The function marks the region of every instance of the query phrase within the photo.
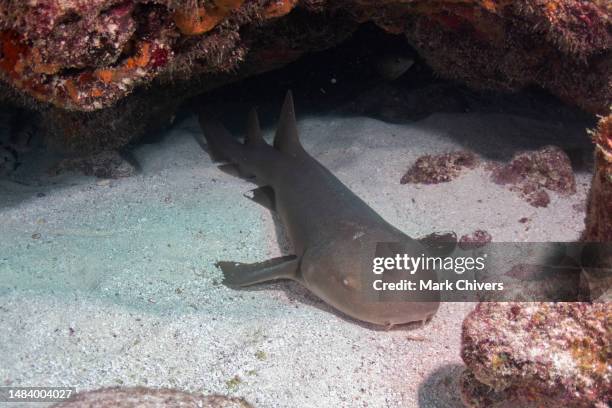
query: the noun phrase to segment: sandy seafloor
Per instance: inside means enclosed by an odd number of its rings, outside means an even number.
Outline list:
[[[18,386],[74,386],[81,390],[120,385],[142,385],[241,396],[258,407],[461,407],[455,385],[463,363],[459,356],[461,322],[474,304],[444,304],[430,324],[417,329],[376,330],[342,317],[294,283],[263,284],[248,290],[232,290],[220,284],[221,274],[213,264],[219,260],[254,262],[275,256],[288,249],[268,211],[242,196],[255,186],[218,170],[192,137],[200,130],[194,117],[189,116],[177,123],[159,143],[139,146],[133,152],[142,170],[137,176],[110,181],[70,173],[52,178],[41,173],[49,163],[37,155],[14,176],[29,185],[18,184],[5,177],[0,183],[0,384]],[[300,117],[299,127],[305,148],[390,222],[412,236],[453,229],[459,236],[483,228],[497,241],[561,241],[577,239],[583,226],[584,206],[590,174],[577,173],[578,193],[568,198],[551,193],[552,203],[546,208],[534,208],[512,192],[491,182],[483,169],[470,170],[453,182],[429,186],[399,185],[400,176],[420,155],[467,148],[485,156],[511,155],[514,151],[550,144],[590,147],[582,127],[505,115],[469,113],[463,114],[436,114],[415,123],[399,125],[362,117]],[[518,223],[524,216],[531,220],[526,224]]]

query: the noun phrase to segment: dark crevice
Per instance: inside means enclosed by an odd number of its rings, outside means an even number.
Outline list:
[[[261,100],[260,95],[267,95],[270,100],[281,101],[286,91],[292,88],[301,114],[323,115],[333,113],[344,115],[365,115],[389,122],[399,123],[416,121],[435,113],[458,113],[473,112],[509,114],[532,118],[556,121],[560,118],[593,124],[591,116],[562,102],[543,89],[536,87],[517,93],[508,93],[497,91],[477,91],[437,75],[409,44],[403,35],[393,35],[385,32],[372,24],[364,24],[345,42],[334,48],[305,55],[297,61],[280,69],[261,74],[211,91],[200,97],[197,103],[215,105],[220,101],[230,101],[234,109],[226,109],[230,112],[246,111]],[[413,59],[415,64],[396,80],[385,78],[385,64],[393,63],[399,59]],[[259,107],[262,119],[273,124],[278,113],[276,104]],[[240,131],[243,123],[239,123],[234,130]],[[235,122],[228,117],[224,121],[231,124]]]
[[[66,68],[59,71],[57,75],[60,77],[64,78],[69,77],[75,77],[81,74],[92,70],[92,68],[90,67],[85,67],[81,68]]]
[[[81,21],[82,19],[81,15],[80,15],[75,11],[73,10],[69,10],[65,15],[58,19],[57,24],[58,25],[66,25],[75,24]]]

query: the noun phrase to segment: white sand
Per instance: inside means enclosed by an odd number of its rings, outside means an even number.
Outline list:
[[[462,365],[459,355],[461,321],[473,304],[444,304],[430,325],[413,330],[378,331],[342,317],[294,283],[274,283],[236,292],[219,284],[222,274],[213,266],[217,260],[256,261],[278,255],[287,242],[277,242],[274,221],[268,212],[241,195],[255,186],[219,171],[191,137],[199,129],[193,117],[178,124],[160,144],[141,146],[134,152],[143,170],[139,176],[109,182],[70,174],[51,179],[39,176],[40,186],[24,186],[2,179],[0,186],[0,385],[27,386],[74,386],[81,390],[118,385],[144,385],[241,396],[258,407],[460,407],[454,383]],[[436,115],[412,125],[393,125],[366,118],[302,118],[300,126],[304,147],[389,221],[413,237],[439,230],[454,230],[460,235],[484,228],[498,241],[548,241],[577,239],[585,216],[577,208],[584,203],[590,175],[578,174],[578,193],[568,199],[552,194],[550,207],[536,210],[513,193],[490,182],[483,170],[470,171],[454,182],[432,186],[399,185],[401,174],[422,154],[469,148],[481,154],[510,154],[517,149],[547,144],[585,144],[583,130],[502,115]],[[523,216],[531,219],[526,225],[518,222]]]

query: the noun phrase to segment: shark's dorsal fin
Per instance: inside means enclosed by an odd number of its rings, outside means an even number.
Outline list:
[[[295,111],[293,99],[291,91],[288,91],[282,108],[281,115],[275,137],[274,142],[274,147],[280,151],[294,155],[302,151],[303,150],[300,143],[298,135]]]
[[[261,130],[258,117],[257,112],[254,107],[249,113],[247,125],[247,133],[245,143],[248,145],[252,145],[264,143],[264,141]]]

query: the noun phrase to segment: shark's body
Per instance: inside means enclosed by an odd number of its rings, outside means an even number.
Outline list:
[[[406,253],[416,257],[427,253],[427,249],[421,242],[410,238],[388,223],[302,148],[298,138],[292,97],[289,92],[284,105],[274,144],[270,146],[262,138],[256,114],[252,111],[249,120],[248,133],[244,144],[238,142],[217,122],[209,120],[204,114],[199,117],[212,156],[237,166],[242,174],[253,176],[262,187],[255,190],[252,199],[278,212],[295,250],[295,254],[256,264],[219,263],[229,286],[244,286],[276,279],[292,279],[298,281],[327,303],[355,319],[386,326],[426,320],[434,315],[439,305],[437,294],[414,302],[404,293],[375,293],[373,300],[371,288],[365,286],[372,274],[372,259],[379,243],[394,243],[385,248],[387,253]],[[419,271],[415,275],[403,277],[411,279],[436,279],[435,271]],[[396,281],[402,277],[395,274],[390,280]]]

